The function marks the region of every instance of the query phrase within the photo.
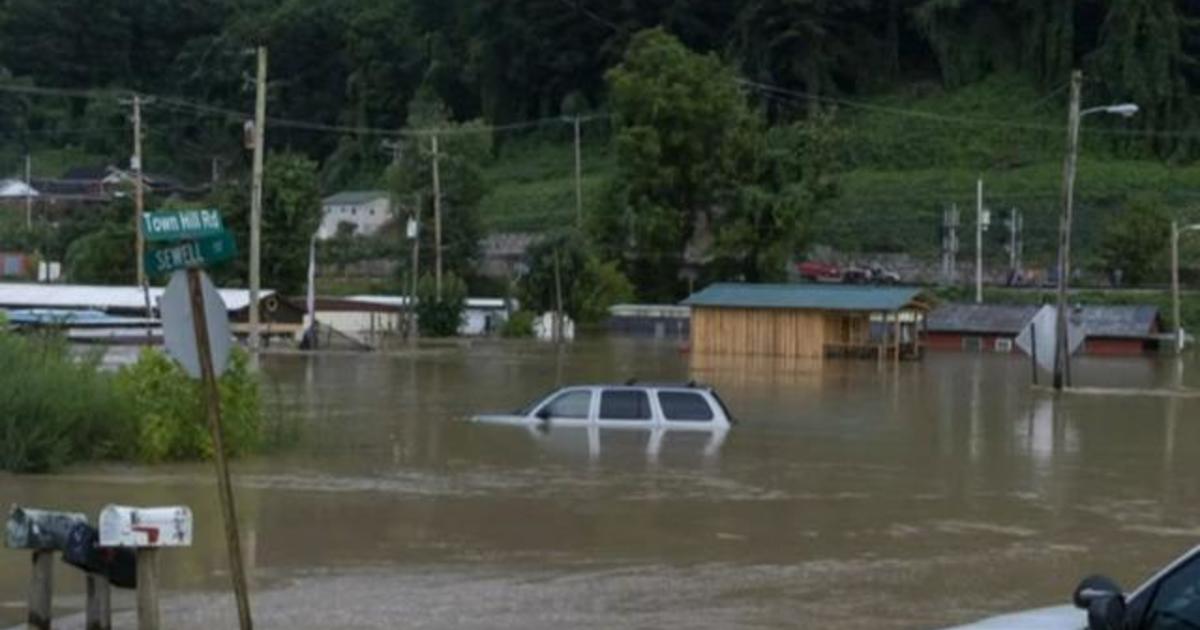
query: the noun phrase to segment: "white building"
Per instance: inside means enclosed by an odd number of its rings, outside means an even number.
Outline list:
[[[0,199],[16,199],[35,198],[39,196],[39,192],[21,180],[17,179],[2,179],[0,182]]]
[[[349,191],[338,193],[323,200],[323,217],[318,232],[318,238],[324,240],[334,237],[343,223],[353,226],[355,235],[367,236],[375,233],[392,218],[390,195],[385,191]]]

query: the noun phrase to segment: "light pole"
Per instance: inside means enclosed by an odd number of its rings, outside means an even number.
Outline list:
[[[1176,353],[1184,350],[1184,331],[1181,321],[1180,288],[1179,275],[1179,239],[1182,233],[1190,231],[1200,230],[1200,224],[1193,224],[1180,227],[1177,221],[1173,220],[1171,226],[1171,273],[1172,299],[1175,345]]]
[[[1069,112],[1067,153],[1064,166],[1063,203],[1060,223],[1057,298],[1057,314],[1055,348],[1055,365],[1053,381],[1055,390],[1061,390],[1070,380],[1069,353],[1069,342],[1067,338],[1067,290],[1070,272],[1070,245],[1074,188],[1078,155],[1080,119],[1087,115],[1099,113],[1113,114],[1130,117],[1137,113],[1138,105],[1131,103],[1116,104],[1080,110],[1082,82],[1082,71],[1074,70],[1071,79],[1071,98]]]

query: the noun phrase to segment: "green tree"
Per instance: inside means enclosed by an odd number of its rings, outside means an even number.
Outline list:
[[[615,262],[603,262],[576,231],[552,235],[531,247],[528,254],[530,271],[520,280],[519,298],[523,308],[539,314],[557,309],[556,264],[562,287],[564,311],[573,319],[582,323],[596,323],[607,317],[609,307],[614,304],[631,301],[634,296],[633,286],[620,270]]]
[[[436,281],[432,274],[424,275],[418,283],[416,309],[419,328],[421,335],[431,337],[454,337],[462,323],[467,299],[467,288],[465,282],[454,273],[444,274],[441,296],[438,295]]]
[[[91,284],[126,285],[136,282],[136,269],[135,250],[132,246],[135,240],[135,234],[132,226],[118,225],[110,225],[99,229],[72,242],[66,251],[64,263],[64,273],[71,282]]]
[[[450,123],[444,104],[425,87],[409,107],[409,127],[413,129],[444,129],[438,140],[438,159],[441,193],[443,269],[465,279],[474,274],[482,228],[479,217],[479,204],[487,189],[482,168],[490,158],[492,139],[482,122]],[[402,148],[400,160],[388,168],[385,178],[400,207],[410,211],[419,203],[420,216],[421,262],[422,269],[432,269],[436,262],[434,206],[433,202],[432,137],[424,132],[409,137]]]
[[[1124,282],[1137,285],[1160,276],[1163,268],[1165,247],[1170,237],[1170,218],[1158,199],[1143,197],[1132,200],[1127,210],[1110,223],[1104,232],[1100,246],[1100,257],[1109,273],[1119,272]]]
[[[738,88],[734,71],[715,56],[694,53],[665,31],[657,28],[635,35],[621,64],[609,72],[612,108],[616,116],[618,168],[612,202],[597,219],[605,254],[613,258],[622,256],[623,266],[647,299],[670,299],[677,296],[682,286],[679,278],[688,244],[729,200],[747,171],[752,171],[754,152],[761,130],[761,119],[750,110]]]

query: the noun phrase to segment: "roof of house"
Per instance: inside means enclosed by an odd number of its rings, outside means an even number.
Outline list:
[[[38,191],[23,181],[18,179],[0,179],[0,198],[4,198],[17,197],[21,198],[28,197],[35,197],[39,195]]]
[[[930,332],[941,333],[984,333],[1017,335],[1025,328],[1041,307],[1034,305],[959,304],[946,304],[938,307],[929,314],[927,320],[927,328]]]
[[[1034,305],[964,304],[945,304],[930,313],[927,320],[927,329],[933,333],[947,333],[1017,335],[1026,327],[1042,307]],[[1149,305],[1096,306],[1088,305],[1073,309],[1072,316],[1083,328],[1087,337],[1138,338],[1150,336],[1158,331],[1159,311],[1157,307]]]
[[[381,198],[388,198],[390,194],[386,191],[378,190],[367,190],[365,191],[346,191],[340,192],[328,197],[323,200],[323,205],[359,205],[373,202]]]
[[[0,283],[0,308],[34,309],[42,308],[114,310],[134,310],[145,309],[145,300],[142,288],[135,286],[112,286],[26,283]],[[219,292],[229,311],[237,311],[246,308],[249,303],[249,291],[242,289],[223,289]],[[152,286],[149,290],[152,304],[157,304],[165,289]],[[260,300],[264,300],[275,293],[270,290],[263,290],[260,294]]]
[[[1159,317],[1159,308],[1149,305],[1121,305],[1117,306],[1085,306],[1082,310],[1082,324],[1088,336],[1115,337],[1134,337],[1150,335],[1158,331]]]
[[[480,240],[480,248],[484,257],[517,257],[524,256],[530,247],[543,237],[538,234],[516,232],[518,233],[493,233]]]
[[[684,300],[682,304],[694,307],[764,308],[871,312],[892,312],[907,308],[928,309],[928,300],[923,299],[923,292],[920,288],[805,284],[753,284],[719,283],[710,286]]]
[[[63,175],[61,179],[67,180],[84,181],[97,181],[102,180],[110,174],[112,167],[105,165],[100,166],[77,166],[69,168]]]

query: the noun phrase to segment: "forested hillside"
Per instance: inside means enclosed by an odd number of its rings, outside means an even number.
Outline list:
[[[390,132],[468,123],[488,137],[476,201],[480,229],[530,229],[574,214],[570,118],[583,116],[585,206],[592,215],[619,202],[622,153],[618,136],[634,110],[614,108],[614,75],[640,33],[656,27],[721,68],[698,66],[700,82],[724,81],[766,129],[820,128],[820,171],[835,185],[811,198],[817,209],[798,220],[796,246],[821,241],[852,250],[936,252],[941,211],[949,203],[971,204],[977,175],[988,181],[989,205],[998,211],[1017,205],[1027,210],[1031,256],[1049,256],[1037,244],[1051,242],[1065,134],[1066,84],[1072,67],[1085,71],[1084,105],[1136,101],[1142,111],[1131,120],[1099,116],[1085,120],[1079,195],[1101,216],[1112,215],[1129,198],[1152,192],[1170,212],[1183,211],[1200,184],[1193,162],[1200,151],[1198,117],[1200,6],[1181,0],[629,0],[5,0],[0,12],[0,169],[15,175],[30,152],[38,174],[57,177],[67,165],[125,161],[129,148],[128,108],[118,100],[132,90],[155,97],[147,107],[147,168],[206,182],[216,168],[226,179],[244,174],[248,158],[240,134],[253,102],[253,45],[267,45],[271,56],[268,141],[271,150],[300,152],[318,163],[321,190],[385,185],[385,170],[395,155],[380,145]],[[760,165],[777,194],[787,190],[789,170]],[[1101,227],[1083,220],[1083,239]],[[778,133],[761,139],[782,147]]]

